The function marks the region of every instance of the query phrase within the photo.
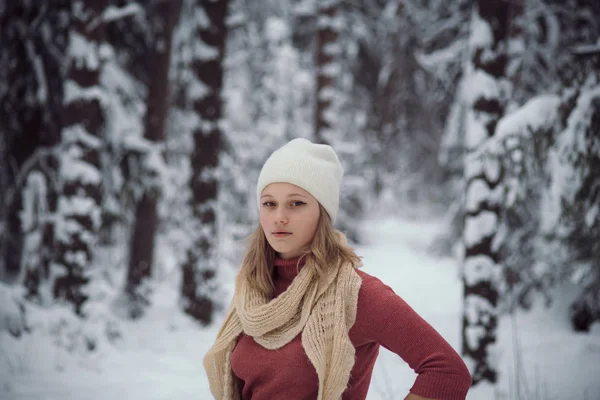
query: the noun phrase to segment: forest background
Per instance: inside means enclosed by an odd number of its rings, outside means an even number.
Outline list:
[[[600,322],[600,3],[594,0],[288,0],[2,1],[0,10],[0,334],[18,338],[33,334],[41,319],[58,346],[94,353],[100,341],[115,341],[123,335],[119,320],[143,320],[160,285],[177,286],[180,310],[204,329],[224,310],[246,238],[256,225],[255,183],[261,165],[271,152],[296,136],[335,147],[346,170],[338,226],[356,246],[366,241],[363,221],[374,215],[441,219],[445,228],[428,249],[431,254],[460,260],[462,288],[461,352],[477,384],[498,380],[493,353],[499,317],[532,308],[538,301],[551,306],[566,282],[578,288],[566,308],[572,331],[586,334]],[[175,268],[165,270],[158,248],[170,248]]]

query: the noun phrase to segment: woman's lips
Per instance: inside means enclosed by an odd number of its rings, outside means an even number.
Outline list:
[[[276,237],[285,237],[291,235],[291,233],[286,232],[284,233],[273,233],[273,236]]]

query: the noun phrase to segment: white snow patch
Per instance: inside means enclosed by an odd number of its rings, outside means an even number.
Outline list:
[[[483,238],[491,236],[496,232],[498,223],[498,216],[492,211],[485,210],[474,216],[468,216],[465,220],[465,230],[464,235],[465,245],[468,247],[472,246],[480,242]]]

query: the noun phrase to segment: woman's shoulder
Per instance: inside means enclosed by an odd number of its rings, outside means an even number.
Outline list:
[[[369,343],[381,339],[379,336],[381,329],[389,325],[394,318],[396,313],[401,313],[405,303],[391,288],[379,278],[360,269],[356,269],[356,274],[361,278],[361,284],[358,296],[356,318],[351,334],[354,344],[360,344]]]
[[[405,303],[400,296],[387,284],[378,277],[370,274],[361,269],[354,269],[361,280],[361,284],[358,295],[358,302],[357,307],[359,313],[367,313],[380,310],[383,307],[392,303]]]
[[[366,272],[362,269],[356,268],[355,270],[356,274],[360,277],[361,281],[361,288],[359,293],[361,293],[364,295],[369,294],[374,291],[378,292],[382,290],[386,290],[393,291],[390,287],[379,278]]]

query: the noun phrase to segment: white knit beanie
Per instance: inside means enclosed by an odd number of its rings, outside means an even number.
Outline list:
[[[315,144],[303,138],[298,138],[292,140],[272,153],[263,166],[258,179],[257,190],[257,201],[260,208],[260,199],[263,189],[271,183],[280,182],[290,183],[300,187],[310,193],[324,208],[331,218],[332,222],[335,222],[339,206],[339,200],[341,183],[344,172],[341,164],[333,148],[329,145]]]

